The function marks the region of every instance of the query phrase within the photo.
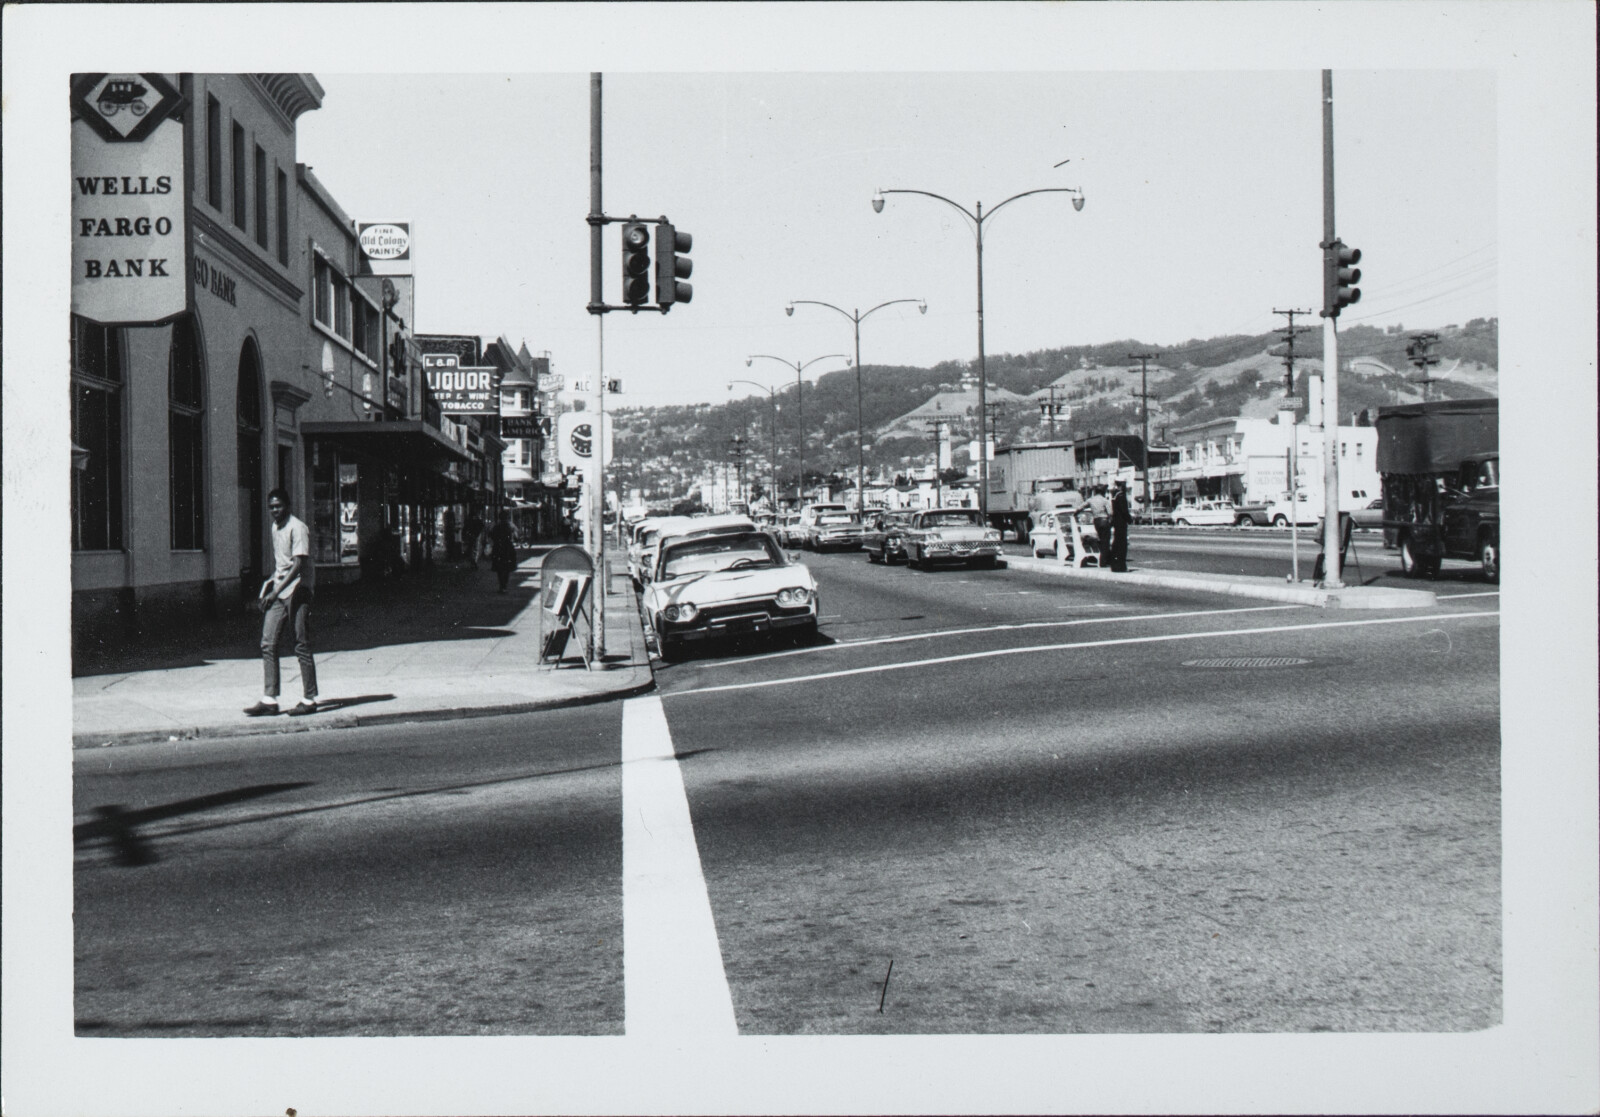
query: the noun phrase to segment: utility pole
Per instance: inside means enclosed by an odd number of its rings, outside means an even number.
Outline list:
[[[1294,347],[1296,335],[1309,331],[1309,327],[1295,327],[1294,318],[1298,315],[1310,315],[1313,311],[1301,309],[1290,309],[1286,310],[1274,309],[1272,313],[1287,316],[1289,325],[1279,328],[1276,332],[1285,336],[1287,347],[1285,358],[1286,370],[1286,397],[1294,397],[1294,366],[1295,352]]]
[[[1439,334],[1431,332],[1412,334],[1406,350],[1409,362],[1417,369],[1419,375],[1410,382],[1422,385],[1422,400],[1427,403],[1429,395],[1428,389],[1431,384],[1442,379],[1428,375],[1429,368],[1439,363],[1439,358],[1432,355],[1431,348],[1439,339]]]
[[[1149,436],[1148,409],[1147,362],[1156,359],[1159,354],[1153,353],[1129,354],[1127,359],[1140,361],[1141,389],[1140,393],[1142,430],[1141,438],[1142,454],[1142,466],[1144,481],[1144,507],[1147,515],[1151,507],[1151,487],[1149,473],[1149,464],[1148,441]]]
[[[935,485],[935,502],[934,507],[942,506],[941,453],[945,444],[947,420],[943,419],[933,419],[929,429],[931,438],[934,443],[934,465],[933,470]]]
[[[1047,387],[1049,394],[1049,401],[1040,405],[1047,422],[1049,440],[1054,441],[1056,417],[1064,410],[1064,404],[1056,403],[1058,390],[1065,391],[1052,384]]]

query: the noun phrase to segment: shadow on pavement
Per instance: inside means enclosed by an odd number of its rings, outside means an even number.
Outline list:
[[[506,594],[497,593],[497,576],[486,567],[440,566],[383,580],[320,586],[310,615],[311,641],[314,655],[428,641],[492,639],[516,634],[510,624],[536,597],[539,585],[538,564],[528,561],[512,575]],[[262,616],[252,608],[192,621],[152,626],[135,636],[112,632],[99,639],[74,643],[73,676],[78,677],[202,665],[220,659],[259,657]],[[285,636],[279,654],[292,660],[292,638]],[[537,624],[537,613],[529,612],[527,622]]]
[[[115,864],[124,867],[136,867],[153,863],[159,859],[150,844],[139,832],[139,827],[157,821],[201,812],[235,803],[312,786],[304,781],[247,786],[227,791],[132,811],[119,804],[100,805],[93,808],[96,819],[73,826],[74,846],[83,846],[102,842],[113,848]]]

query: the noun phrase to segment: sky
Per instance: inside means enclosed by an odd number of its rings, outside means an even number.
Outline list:
[[[1132,338],[1160,348],[1221,334],[1266,332],[1287,322],[1273,310],[1320,308],[1323,157],[1320,69],[1067,72],[602,73],[603,197],[607,216],[665,216],[694,236],[694,300],[667,313],[611,313],[604,323],[605,372],[625,379],[624,405],[725,401],[730,378],[790,382],[795,374],[757,352],[794,364],[855,348],[851,315],[899,298],[927,301],[882,308],[861,326],[862,363],[928,366],[977,357],[976,241],[968,214],[1044,186],[1081,189],[1081,212],[1066,193],[1023,197],[983,220],[985,348],[992,355]],[[317,73],[325,103],[299,120],[299,155],[355,219],[412,221],[420,330],[523,339],[570,378],[596,370],[601,342],[589,301],[590,73],[535,74]],[[1337,233],[1363,251],[1363,298],[1340,322],[1431,327],[1498,315],[1496,85],[1490,69],[1336,70],[1333,81]],[[619,303],[620,228],[606,227],[602,255],[606,301]],[[922,190],[951,200],[889,194],[880,214],[869,203],[878,188]],[[834,304],[844,313],[804,305],[788,318],[785,305],[800,298]],[[811,377],[844,362],[818,361]]]
[[[1593,1112],[1596,1054],[1595,579],[1596,270],[1595,6],[1576,1],[1263,3],[1158,4],[10,5],[3,8],[3,402],[4,675],[17,699],[4,704],[4,901],[29,918],[6,922],[4,1004],[9,1110],[134,1115],[186,1108],[211,1113],[722,1112],[1530,1112]],[[1500,609],[1503,735],[1505,1023],[1466,1035],[937,1037],[744,1037],[735,1045],[543,1038],[100,1042],[72,1037],[68,416],[69,74],[131,68],[144,71],[313,72],[328,90],[325,107],[302,117],[301,154],[354,218],[415,222],[420,328],[523,340],[571,376],[595,368],[600,346],[588,302],[588,72],[605,76],[605,204],[609,214],[667,215],[695,236],[695,301],[667,315],[605,316],[606,370],[627,380],[626,403],[719,402],[729,379],[790,376],[761,352],[797,361],[851,349],[849,321],[814,306],[783,316],[791,298],[865,309],[890,298],[926,298],[927,316],[895,306],[868,319],[861,342],[866,364],[970,360],[976,353],[974,245],[959,213],[931,199],[891,195],[881,215],[868,204],[875,188],[923,189],[986,208],[1038,186],[1082,187],[1083,211],[1052,195],[1024,198],[985,224],[987,348],[996,353],[1135,338],[1153,347],[1282,324],[1272,309],[1320,304],[1321,174],[1320,69],[1333,70],[1339,233],[1364,252],[1364,300],[1341,320],[1420,328],[1500,316],[1502,446],[1512,571],[1482,607]],[[608,300],[617,300],[615,229],[604,251]]]

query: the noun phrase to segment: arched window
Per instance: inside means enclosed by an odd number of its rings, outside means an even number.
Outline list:
[[[175,550],[202,550],[205,546],[204,491],[204,361],[194,319],[186,316],[176,321],[172,327],[169,351],[169,444],[171,547]]]
[[[74,315],[71,320],[72,403],[71,420],[74,461],[72,492],[72,545],[74,550],[117,550],[123,548],[123,410],[124,356],[122,330],[100,326]]]

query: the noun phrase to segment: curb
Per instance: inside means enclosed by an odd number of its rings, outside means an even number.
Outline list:
[[[191,740],[283,735],[341,729],[512,715],[581,706],[634,697],[653,691],[656,686],[653,675],[645,681],[617,689],[560,698],[482,706],[462,706],[365,715],[334,715],[311,722],[303,720],[287,724],[259,721],[231,725],[73,735],[73,750],[121,745]]]
[[[1349,587],[1330,589],[1273,584],[1270,580],[1246,581],[1203,575],[1149,573],[1134,571],[1118,574],[1096,568],[1077,568],[1063,563],[1024,558],[1010,557],[1009,562],[1013,568],[1051,574],[1056,576],[1088,581],[1189,590],[1326,608],[1351,609],[1419,609],[1436,607],[1438,599],[1433,591],[1379,587]]]

